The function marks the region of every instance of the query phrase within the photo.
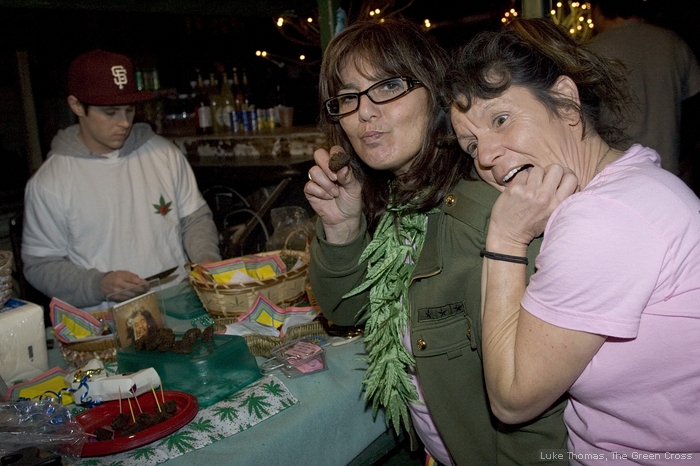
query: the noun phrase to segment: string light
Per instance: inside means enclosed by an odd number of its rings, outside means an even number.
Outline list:
[[[312,46],[320,46],[320,30],[314,18],[309,16],[302,18],[297,15],[293,10],[288,10],[281,14],[275,22],[280,34],[287,39],[299,45]]]
[[[425,19],[424,22],[424,26],[426,29],[430,29],[432,26],[432,25],[429,19]]]
[[[513,8],[509,9],[511,10],[506,11],[501,19],[501,22],[505,24],[516,18],[518,15],[518,11]]]
[[[556,9],[552,9],[550,13],[552,20],[566,30],[579,42],[585,42],[592,36],[594,25],[591,15],[591,7],[590,3],[584,2],[569,1],[565,3],[559,2],[556,3]]]
[[[313,16],[300,16],[293,10],[287,10],[280,15],[277,19],[273,19],[277,27],[280,34],[286,39],[297,45],[309,46],[319,49],[321,45],[319,23]],[[266,51],[257,50],[255,53],[257,57],[266,59],[274,63],[281,68],[285,66],[285,63],[291,63],[307,65],[316,65],[320,60],[312,59],[310,62],[305,54],[301,54],[295,58],[285,56],[275,55]]]

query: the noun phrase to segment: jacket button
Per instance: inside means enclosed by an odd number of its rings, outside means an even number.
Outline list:
[[[446,197],[445,202],[446,206],[451,207],[455,204],[456,200],[455,196],[451,194]]]
[[[427,346],[427,342],[425,340],[421,339],[420,338],[417,342],[418,349],[422,350],[426,349]]]
[[[471,327],[468,327],[466,330],[466,336],[469,338],[471,338]]]

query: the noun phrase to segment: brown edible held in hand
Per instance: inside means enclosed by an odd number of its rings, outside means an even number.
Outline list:
[[[329,167],[335,174],[341,169],[349,165],[351,160],[350,155],[345,152],[341,151],[342,152],[336,152],[331,154],[329,162]]]

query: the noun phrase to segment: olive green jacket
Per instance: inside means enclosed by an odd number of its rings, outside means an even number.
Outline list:
[[[491,209],[499,194],[497,190],[483,182],[462,180],[446,198],[439,212],[429,216],[425,242],[410,283],[410,322],[411,340],[417,371],[426,402],[438,430],[456,465],[515,465],[540,464],[540,450],[566,450],[567,435],[563,421],[564,399],[543,416],[526,424],[515,426],[503,426],[490,411],[484,381],[481,354],[481,329],[480,310],[482,258],[479,253],[484,246]],[[368,300],[368,293],[345,299],[341,297],[364,280],[366,264],[358,264],[359,257],[371,239],[363,222],[363,232],[349,244],[334,245],[325,241],[320,221],[311,247],[310,279],[313,291],[324,315],[332,322],[339,325],[354,325],[358,312]],[[534,260],[541,242],[538,238],[529,248],[528,278],[534,271]]]

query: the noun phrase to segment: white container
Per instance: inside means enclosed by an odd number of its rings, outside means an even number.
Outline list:
[[[12,298],[6,304],[4,308],[0,309],[0,375],[8,386],[33,378],[45,372],[49,369],[43,310],[41,306],[21,300]]]

